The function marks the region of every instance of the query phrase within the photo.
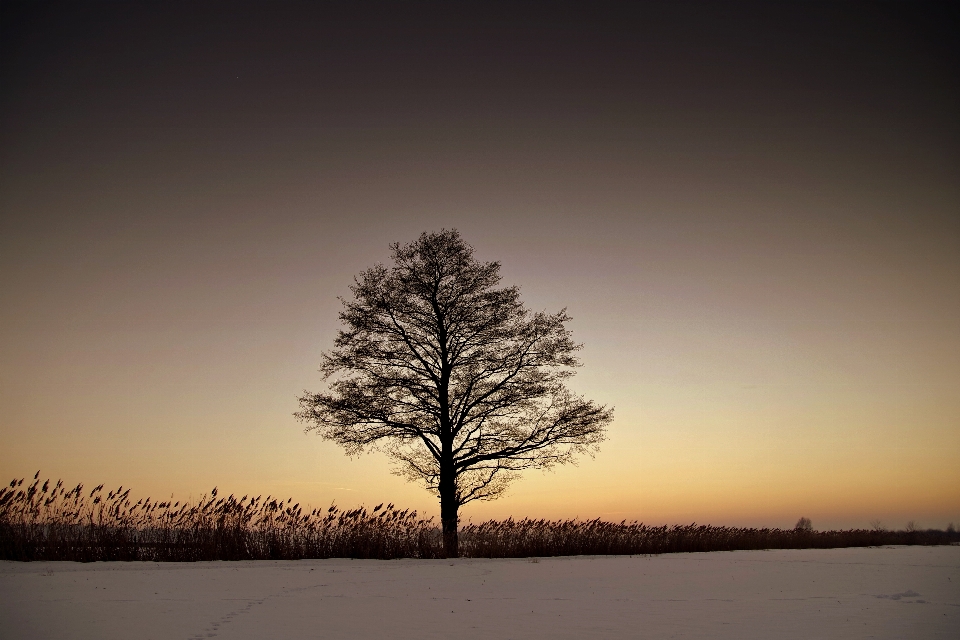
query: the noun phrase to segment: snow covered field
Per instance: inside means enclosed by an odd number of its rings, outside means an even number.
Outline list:
[[[192,563],[0,563],[0,638],[181,639],[386,638],[960,638],[960,546],[723,552],[636,557],[627,556],[489,560],[325,560]]]

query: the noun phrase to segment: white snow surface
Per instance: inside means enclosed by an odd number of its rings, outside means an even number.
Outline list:
[[[410,560],[388,561],[336,559],[328,560],[175,563],[138,563],[0,562],[0,639],[108,639],[478,638],[960,638],[960,546],[693,553],[646,556],[604,556],[519,559]]]

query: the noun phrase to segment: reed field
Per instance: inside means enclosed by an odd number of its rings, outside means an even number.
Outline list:
[[[269,496],[219,497],[216,488],[195,503],[130,499],[130,489],[104,490],[103,484],[86,491],[82,484],[69,489],[61,482],[39,481],[39,473],[27,486],[21,478],[0,489],[0,559],[24,561],[55,560],[82,561],[182,561],[335,558],[394,559],[444,557],[440,525],[412,510],[401,510],[391,504],[345,510],[335,507],[306,510],[301,505]],[[496,558],[583,555],[619,555],[771,549],[833,548],[887,545],[940,545],[960,542],[960,535],[956,531],[863,529],[820,531],[810,529],[746,528],[699,525],[649,526],[639,522],[588,520],[508,519],[463,525],[460,530],[460,556]]]

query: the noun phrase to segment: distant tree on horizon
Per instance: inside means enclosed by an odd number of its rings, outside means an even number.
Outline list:
[[[439,496],[445,555],[458,557],[458,509],[469,501],[496,499],[523,469],[546,468],[573,461],[577,454],[596,452],[614,411],[570,392],[564,383],[580,363],[574,354],[582,347],[571,340],[566,311],[532,313],[522,304],[518,286],[500,287],[500,263],[475,261],[472,248],[454,229],[423,234],[411,244],[391,244],[393,267],[377,265],[359,274],[351,288],[353,300],[342,299],[341,323],[346,327],[338,332],[332,351],[324,353],[320,370],[329,384],[326,393],[303,392],[296,417],[325,439],[338,443],[351,456],[373,446],[396,461],[395,474],[423,483]]]

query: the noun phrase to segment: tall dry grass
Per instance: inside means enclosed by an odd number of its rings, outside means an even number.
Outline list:
[[[336,508],[305,512],[300,505],[271,497],[219,497],[216,487],[196,503],[157,501],[147,498],[132,502],[129,488],[105,491],[102,484],[87,492],[81,484],[68,490],[61,483],[40,482],[36,475],[32,483],[23,488],[24,479],[14,481],[0,491],[0,559],[97,561],[106,560],[177,561],[351,557],[358,558],[434,558],[440,545],[432,520],[418,517],[417,512],[380,505],[371,512],[362,508],[346,511]]]
[[[23,478],[0,490],[0,559],[97,561],[104,560],[176,561],[327,558],[336,557],[389,559],[442,557],[442,534],[432,520],[419,517],[416,511],[400,510],[391,505],[342,511],[336,507],[305,512],[300,505],[270,497],[218,497],[217,489],[193,503],[129,499],[130,488],[105,491],[102,484],[87,492],[81,484],[69,489],[61,483],[40,482],[38,473],[25,488]],[[960,534],[954,531],[919,530],[903,531],[868,530],[818,531],[806,529],[757,529],[702,525],[650,526],[635,522],[520,520],[511,519],[464,525],[460,531],[461,556],[497,558],[573,555],[643,554],[764,549],[830,548],[897,544],[918,545],[948,544],[960,541]]]
[[[694,524],[666,526],[651,526],[636,522],[608,522],[597,519],[589,521],[572,520],[558,521],[524,519],[517,521],[510,519],[503,521],[491,521],[463,527],[460,534],[461,548],[468,555],[474,557],[521,557],[575,555],[617,555],[772,549],[834,548],[891,545],[939,545],[960,541],[960,535],[935,530],[919,531],[876,531],[863,529],[823,531],[796,529],[726,527]]]

